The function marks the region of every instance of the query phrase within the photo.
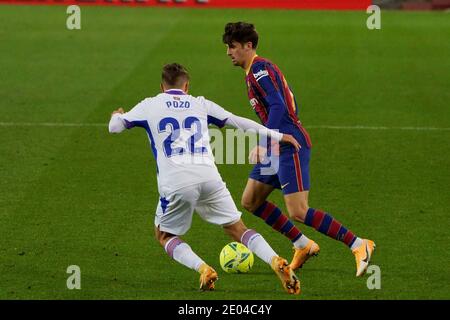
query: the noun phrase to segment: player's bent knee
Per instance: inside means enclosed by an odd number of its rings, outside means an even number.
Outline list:
[[[159,243],[164,247],[168,240],[169,241],[172,237],[176,236],[169,233],[162,231],[159,230],[159,228],[156,228],[155,231],[155,236]]]
[[[243,233],[247,230],[247,228],[241,219],[239,221],[233,224],[229,225],[223,227],[225,232],[234,240],[240,242],[241,237]]]
[[[253,206],[252,207],[252,202],[251,202],[246,199],[242,198],[241,201],[241,206],[245,209],[250,212],[252,212]]]
[[[158,241],[161,245],[162,246],[164,247],[167,240],[165,236],[164,238],[164,234],[163,236],[161,232],[160,234],[157,235],[157,239]]]
[[[260,201],[257,199],[252,198],[243,196],[241,200],[241,203],[242,207],[246,209],[247,211],[252,212],[256,211],[263,201]]]
[[[157,241],[160,242],[161,233],[159,229],[159,227],[155,227],[154,230],[154,236]]]

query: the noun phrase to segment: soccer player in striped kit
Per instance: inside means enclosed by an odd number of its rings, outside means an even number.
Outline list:
[[[266,165],[259,163],[255,165],[250,175],[242,197],[242,204],[244,208],[262,219],[274,229],[283,234],[292,241],[294,249],[294,256],[291,263],[291,269],[295,270],[303,265],[307,259],[318,254],[320,248],[314,241],[307,238],[281,211],[276,205],[266,200],[270,193],[276,188],[282,190],[286,206],[290,217],[295,220],[303,223],[332,238],[342,242],[350,248],[355,256],[356,264],[356,276],[362,276],[367,269],[372,254],[375,248],[375,243],[371,240],[359,238],[355,234],[326,212],[309,207],[308,198],[310,187],[309,165],[310,159],[311,142],[310,137],[298,118],[298,106],[295,98],[285,78],[279,68],[270,61],[257,55],[258,35],[253,24],[243,22],[227,23],[223,37],[223,43],[227,45],[227,54],[231,59],[233,64],[245,69],[249,101],[264,126],[271,129],[276,129],[280,132],[293,135],[302,146],[298,152],[287,144],[280,144],[279,155],[279,167],[277,172],[271,175],[263,174],[261,170]],[[267,151],[257,146],[250,154],[250,158],[257,162]]]

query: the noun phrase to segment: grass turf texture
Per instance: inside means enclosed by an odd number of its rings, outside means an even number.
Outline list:
[[[355,278],[354,257],[344,245],[323,236],[311,228],[300,225],[301,231],[321,244],[321,256],[309,262],[300,272],[303,293],[299,298],[286,295],[269,267],[256,258],[251,274],[227,275],[219,269],[219,252],[229,240],[219,228],[195,218],[191,230],[184,238],[202,257],[220,272],[216,292],[198,293],[198,275],[169,259],[153,237],[153,216],[158,197],[155,176],[155,167],[144,131],[137,128],[118,136],[109,135],[105,127],[59,127],[4,125],[0,127],[0,299],[401,299],[450,299],[448,192],[450,177],[450,131],[358,130],[309,129],[313,141],[311,206],[327,210],[357,234],[374,239],[378,246],[372,262],[382,269],[382,290],[367,290],[366,278]],[[248,104],[242,70],[232,66],[221,40],[224,23],[244,19],[254,22],[260,34],[259,54],[276,62],[284,72],[300,103],[302,120],[306,127],[316,125],[450,128],[450,73],[450,21],[446,13],[382,12],[382,30],[369,31],[366,27],[366,12],[340,12],[239,10],[196,10],[82,7],[82,31],[70,31],[65,28],[66,7],[0,6],[0,122],[106,123],[112,110],[120,106],[128,109],[142,99],[158,93],[161,65],[175,61],[187,66],[191,73],[191,93],[208,97],[239,115],[256,118]],[[282,256],[291,259],[291,243],[251,214],[244,213],[244,222],[262,234]],[[249,165],[220,165],[219,170],[238,204],[250,169]],[[66,287],[68,265],[80,265],[82,289],[69,291]],[[275,192],[270,198],[284,209],[280,192]]]

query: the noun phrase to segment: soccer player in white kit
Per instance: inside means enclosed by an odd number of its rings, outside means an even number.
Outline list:
[[[244,225],[239,212],[215,165],[209,141],[208,123],[224,124],[245,130],[251,129],[261,132],[275,141],[290,143],[299,149],[299,143],[291,136],[267,129],[253,121],[233,115],[215,103],[204,98],[188,95],[189,75],[184,66],[174,63],[163,67],[161,88],[163,92],[154,97],[146,98],[125,114],[122,108],[113,112],[109,125],[109,132],[118,134],[127,128],[140,127],[146,130],[153,153],[157,163],[157,178],[160,197],[155,216],[155,231],[156,237],[169,256],[183,265],[200,272],[200,290],[213,290],[218,276],[216,271],[202,260],[180,236],[185,234],[190,228],[194,210],[206,221],[220,226],[235,240],[244,244],[261,259],[270,265],[280,279],[285,290],[291,294],[300,294],[300,282],[285,259],[280,258],[260,234]]]

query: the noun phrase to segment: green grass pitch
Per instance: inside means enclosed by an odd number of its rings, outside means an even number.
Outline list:
[[[66,30],[66,6],[0,6],[0,299],[450,299],[449,226],[450,144],[450,21],[448,13],[410,13],[382,11],[382,30],[367,30],[365,12],[229,10],[82,7],[81,31]],[[307,263],[299,274],[302,284],[302,295],[294,297],[286,295],[269,267],[256,258],[252,272],[244,275],[230,275],[220,272],[219,252],[229,240],[221,229],[195,218],[191,230],[184,238],[200,256],[219,270],[221,276],[215,292],[198,292],[198,274],[170,260],[153,237],[153,216],[158,197],[155,176],[155,167],[144,131],[136,129],[113,137],[105,126],[44,126],[25,123],[107,123],[112,110],[121,106],[128,109],[142,99],[159,91],[160,70],[163,64],[176,61],[187,66],[191,74],[191,94],[205,96],[239,115],[257,119],[247,101],[242,70],[232,66],[221,40],[224,23],[238,20],[254,21],[260,34],[259,54],[276,62],[285,74],[300,104],[302,120],[313,139],[310,205],[328,211],[357,234],[374,239],[378,245],[372,262],[381,268],[381,290],[369,290],[366,285],[367,277],[356,279],[353,255],[344,245],[323,236],[311,228],[299,225],[302,231],[321,245],[321,255]],[[246,224],[260,232],[280,254],[291,259],[290,242],[249,213],[242,213]],[[244,188],[250,165],[220,165],[219,169],[237,204]],[[78,265],[81,269],[81,290],[67,290],[68,265]],[[269,198],[284,208],[280,191]],[[358,126],[379,128],[361,130]],[[335,129],[326,126],[351,127]]]

